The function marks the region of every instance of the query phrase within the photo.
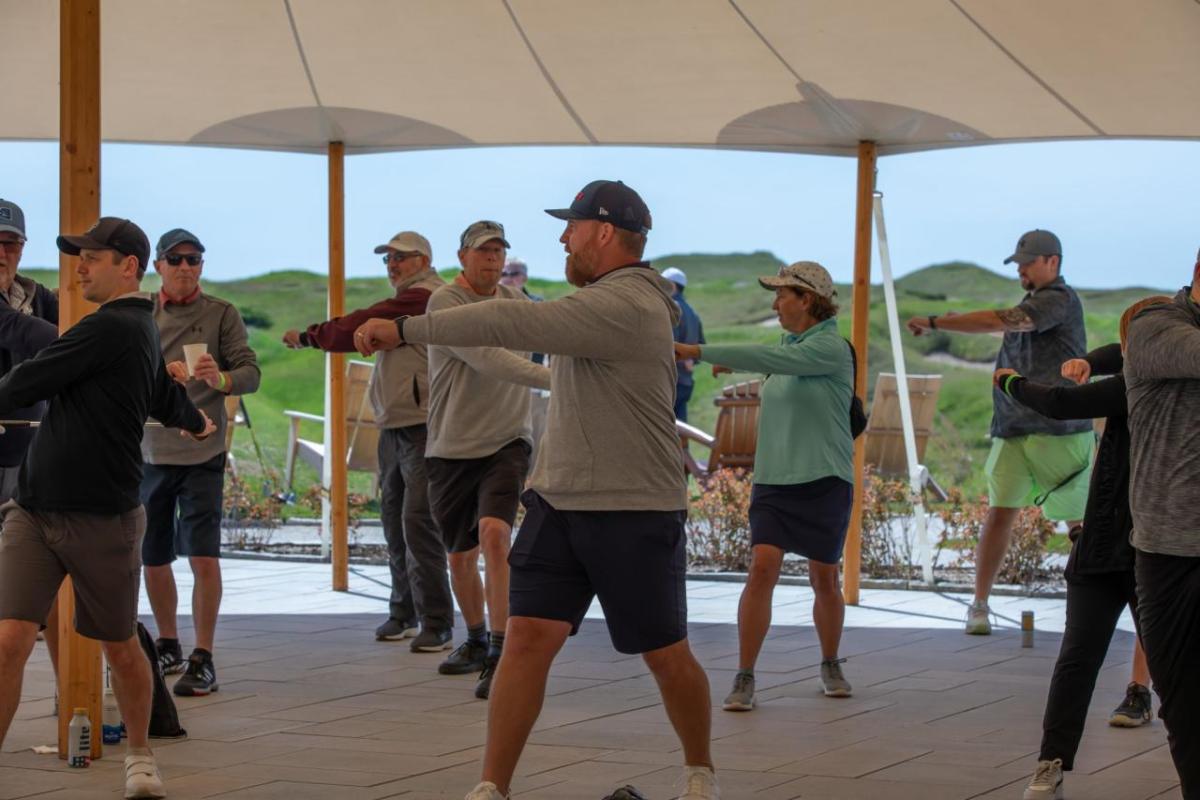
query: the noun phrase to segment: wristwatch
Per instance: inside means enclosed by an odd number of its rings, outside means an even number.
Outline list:
[[[404,322],[409,319],[410,315],[404,315],[394,319],[394,323],[397,329],[397,330],[401,344],[405,342],[404,331]]]
[[[931,330],[937,330],[936,319],[936,315],[929,315],[928,318],[929,325]]]

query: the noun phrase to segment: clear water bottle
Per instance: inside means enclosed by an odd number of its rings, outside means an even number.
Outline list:
[[[87,708],[74,708],[73,717],[69,724],[68,733],[68,767],[89,767],[91,759],[90,755],[91,747],[91,724],[87,714]]]

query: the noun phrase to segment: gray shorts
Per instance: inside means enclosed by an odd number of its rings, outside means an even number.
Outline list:
[[[141,570],[140,547],[147,521],[142,506],[122,514],[98,514],[79,512],[30,512],[11,501],[0,507],[3,522],[0,531],[0,619],[18,619],[44,625],[64,577],[71,576],[76,597],[75,628],[81,635],[103,641],[117,642],[129,640],[135,633]]]

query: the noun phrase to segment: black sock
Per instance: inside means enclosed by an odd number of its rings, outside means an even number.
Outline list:
[[[181,652],[180,643],[177,638],[171,638],[161,637],[156,640],[156,649],[160,651],[169,650],[175,652]]]
[[[481,622],[477,625],[467,627],[467,640],[473,643],[487,645],[487,632],[486,623]]]
[[[498,659],[502,650],[505,638],[505,633],[491,632],[487,657]]]
[[[198,655],[206,660],[211,661],[212,659],[212,653],[208,650],[201,648],[197,647],[193,649],[192,655]]]

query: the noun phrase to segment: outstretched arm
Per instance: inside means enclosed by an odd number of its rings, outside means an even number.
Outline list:
[[[934,330],[973,334],[987,333],[1026,332],[1037,330],[1034,321],[1023,308],[1017,306],[1012,308],[997,310],[980,310],[961,314],[951,313],[911,318],[906,325],[913,335],[920,336]]]

